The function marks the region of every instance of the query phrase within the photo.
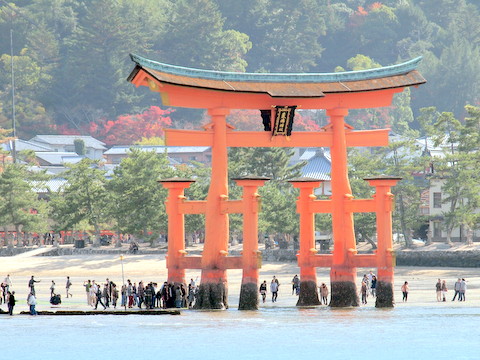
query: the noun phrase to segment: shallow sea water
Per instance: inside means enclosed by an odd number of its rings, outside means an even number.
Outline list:
[[[326,307],[306,308],[286,307],[264,308],[258,311],[240,311],[233,309],[222,311],[183,311],[182,315],[142,316],[138,315],[118,316],[111,315],[93,316],[0,316],[0,325],[3,330],[3,344],[0,359],[105,359],[161,359],[165,357],[183,359],[294,359],[307,357],[317,359],[480,359],[480,307],[457,307],[448,305],[444,307],[401,307],[385,310],[372,308],[332,309]]]

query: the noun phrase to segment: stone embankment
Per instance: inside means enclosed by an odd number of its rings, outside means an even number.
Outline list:
[[[445,251],[435,250],[437,251],[396,251],[396,266],[412,266],[435,267],[480,267],[480,250]]]
[[[420,249],[406,250],[399,249],[395,250],[396,264],[398,266],[445,267],[480,267],[480,249],[470,249],[454,250],[436,249],[428,250],[425,248],[418,248]],[[72,246],[48,246],[39,248],[11,248],[6,247],[0,248],[0,256],[18,256],[27,255],[28,251],[30,256],[57,256],[80,255],[124,255],[129,253],[126,247],[120,248],[116,248],[112,246],[102,247],[96,247],[76,248]],[[262,250],[262,258],[264,262],[297,262],[296,252],[292,249],[276,249]],[[166,254],[167,250],[166,247],[141,247],[138,252],[139,255],[154,254]],[[188,255],[201,255],[201,249],[189,249]],[[235,256],[241,256],[241,250],[231,250],[228,255]]]
[[[461,250],[457,251],[439,250],[424,251],[408,250],[395,250],[396,264],[398,266],[410,266],[433,267],[480,267],[480,250]],[[263,261],[290,262],[296,261],[296,252],[288,249],[271,249],[263,251]]]
[[[50,246],[37,249],[44,249],[34,256],[58,256],[81,255],[99,255],[106,254],[113,255],[117,254],[120,255],[129,253],[128,249],[123,248],[105,247],[97,247],[75,248],[71,246],[60,247]],[[0,256],[19,256],[36,250],[32,250],[32,248],[26,247],[19,248],[15,247],[4,247],[0,249]],[[166,249],[148,248],[142,248],[136,253],[141,254],[166,254]]]

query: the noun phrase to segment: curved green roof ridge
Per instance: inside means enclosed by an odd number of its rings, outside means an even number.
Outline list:
[[[406,74],[411,71],[415,70],[422,58],[421,56],[403,63],[379,68],[364,70],[333,73],[242,73],[207,70],[184,67],[161,63],[134,54],[130,54],[131,59],[140,66],[161,72],[175,75],[212,80],[227,81],[249,82],[294,83],[311,83],[334,82],[342,82],[364,80],[387,77]]]

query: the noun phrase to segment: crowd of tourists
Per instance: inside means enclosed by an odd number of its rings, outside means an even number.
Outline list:
[[[464,278],[458,278],[453,287],[454,291],[454,295],[451,301],[455,301],[458,295],[458,301],[465,301],[465,295],[467,287],[466,282]],[[447,297],[448,288],[447,290],[446,280],[437,279],[436,288],[437,301],[443,301],[443,302],[447,301]]]
[[[195,304],[198,294],[198,286],[195,280],[191,279],[188,285],[165,282],[161,283],[141,281],[137,283],[128,279],[126,284],[119,286],[107,278],[105,282],[99,283],[94,280],[88,280],[83,283],[87,304],[97,310],[99,305],[104,309],[122,307],[122,308],[155,309],[182,308],[192,308]],[[0,305],[7,305],[9,314],[13,314],[13,310],[17,301],[15,291],[13,291],[11,278],[8,274],[0,284]],[[370,273],[364,275],[361,282],[359,294],[363,305],[367,304],[369,296],[376,297],[377,277],[371,270]],[[259,291],[262,303],[266,302],[267,292],[270,291],[272,303],[277,302],[280,285],[279,281],[274,275],[268,287],[266,279],[260,284]],[[32,275],[28,282],[27,303],[31,315],[37,315],[36,308],[37,300],[35,286],[39,281]],[[451,301],[466,301],[467,284],[465,278],[458,278],[453,287],[454,293]],[[436,301],[441,302],[447,301],[447,281],[438,279],[436,286]],[[55,305],[61,304],[61,297],[56,284],[52,279],[50,287],[50,304]],[[318,291],[321,304],[328,305],[329,289],[325,283],[321,283]],[[301,280],[296,274],[291,280],[292,294],[298,296],[300,292]],[[410,289],[407,280],[400,287],[403,302],[407,302]],[[66,276],[65,291],[66,298],[72,297],[70,277]]]
[[[91,306],[96,310],[100,304],[105,310],[111,306],[115,309],[118,306],[131,309],[135,308],[144,309],[190,308],[194,306],[198,292],[198,288],[195,281],[192,278],[186,288],[184,284],[177,284],[165,282],[159,286],[157,282],[148,282],[140,281],[138,284],[128,279],[126,284],[123,284],[120,288],[112,281],[107,278],[103,285],[98,283],[94,280],[87,280],[83,285],[85,288],[87,304]]]
[[[360,294],[361,300],[363,305],[367,304],[368,300],[367,302],[369,296],[375,297],[376,295],[377,278],[373,271],[370,271],[369,274],[364,274],[361,282],[360,289]]]

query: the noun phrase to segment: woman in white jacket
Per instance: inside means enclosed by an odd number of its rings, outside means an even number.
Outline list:
[[[37,301],[35,296],[31,291],[27,299],[27,302],[30,308],[30,314],[33,315],[37,315],[37,313],[35,307],[37,303]]]

